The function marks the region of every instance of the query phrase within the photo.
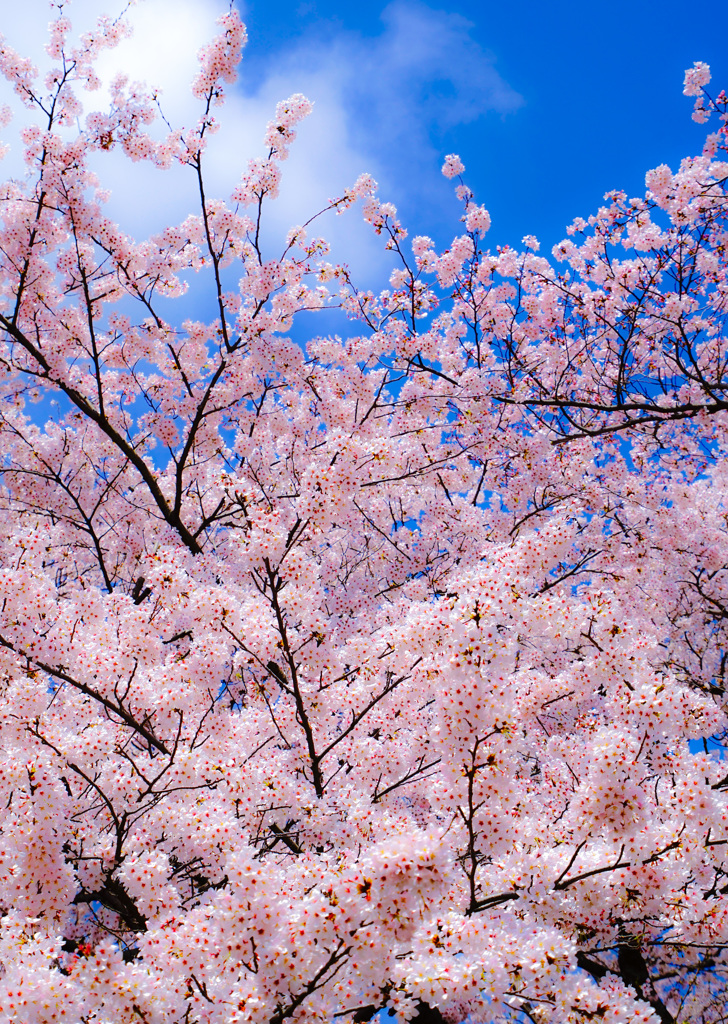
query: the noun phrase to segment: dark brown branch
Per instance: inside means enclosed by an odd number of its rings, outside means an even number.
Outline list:
[[[0,636],[0,644],[25,659],[53,677],[72,686],[102,705],[111,713],[115,715],[142,737],[147,743],[165,755],[170,756],[170,752],[165,744],[154,736],[143,724],[138,721],[118,703],[114,703],[92,688],[69,675],[63,668],[57,668],[31,656],[16,647],[4,637]]]

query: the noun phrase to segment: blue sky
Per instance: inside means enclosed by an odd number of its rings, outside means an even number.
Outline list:
[[[593,213],[607,189],[622,187],[634,195],[644,189],[644,171],[663,162],[675,167],[682,156],[699,151],[706,130],[690,121],[691,101],[682,96],[682,72],[697,59],[710,63],[717,88],[728,86],[728,7],[714,0],[696,4],[615,0],[594,3],[456,0],[452,2],[336,3],[331,0],[245,0],[239,4],[250,35],[243,78],[264,74],[276,60],[310,69],[319,61],[328,66],[337,58],[361,62],[342,77],[353,133],[377,167],[370,168],[416,231],[446,235],[455,206],[448,201],[448,186],[437,178],[442,155],[455,150],[465,159],[468,181],[493,215],[492,244],[518,244],[525,233],[537,234],[550,249],[574,216]]]
[[[271,214],[272,234],[282,235],[367,170],[380,182],[382,197],[395,202],[411,234],[431,234],[444,248],[459,229],[459,208],[440,170],[444,154],[459,152],[467,167],[466,179],[493,216],[488,243],[519,245],[524,234],[535,234],[548,252],[574,217],[595,212],[608,188],[643,193],[645,170],[664,162],[675,168],[682,156],[699,152],[706,129],[691,122],[691,101],[682,95],[683,70],[699,59],[711,64],[716,91],[728,85],[728,7],[715,0],[697,5],[616,0],[589,4],[528,0],[482,3],[475,0],[336,3],[329,0],[235,0],[250,32],[245,59],[209,161],[210,193],[225,196],[235,184],[247,158],[261,154],[260,138],[278,100],[302,91],[316,104],[291,153],[281,199]],[[228,8],[228,0],[139,0],[131,12],[136,36],[107,59],[108,76],[120,67],[162,89],[163,102],[174,123],[188,123],[196,117],[187,85],[198,47],[215,33],[214,18]],[[137,237],[184,217],[194,205],[194,195],[182,178],[127,164],[112,153],[98,172],[113,194],[110,210]],[[321,225],[322,234],[333,237],[334,251],[377,285],[386,279],[379,244],[352,214]],[[42,60],[43,26],[49,15],[47,0],[27,0],[2,10],[0,30],[18,50]],[[118,12],[123,0],[73,0],[66,9],[82,31],[100,11]],[[17,173],[11,153],[4,173]]]

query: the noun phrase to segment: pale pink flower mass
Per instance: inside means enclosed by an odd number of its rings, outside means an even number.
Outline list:
[[[728,785],[725,762],[728,625],[728,421],[726,417],[727,97],[708,95],[709,68],[698,62],[684,78],[698,118],[714,122],[702,154],[648,171],[644,198],[611,191],[591,217],[577,218],[549,257],[529,233],[522,248],[484,248],[491,215],[474,198],[458,155],[444,157],[460,216],[448,248],[407,229],[366,172],[319,212],[302,210],[280,239],[267,226],[291,143],[313,104],[298,92],[280,103],[229,197],[209,186],[207,145],[242,56],[247,30],[232,9],[201,53],[193,87],[199,110],[190,127],[161,123],[155,95],[122,74],[94,110],[98,56],[126,36],[125,22],[104,17],[78,41],[60,2],[46,51],[55,64],[42,84],[32,63],[0,43],[0,73],[26,106],[21,136],[27,174],[0,189],[0,1024],[369,1022],[382,1010],[419,1023],[721,1024],[728,995]],[[187,176],[195,202],[179,222],[134,238],[108,215],[103,162],[108,152]],[[361,215],[381,239],[390,281],[380,292],[359,283],[325,238],[324,218],[361,202]],[[312,312],[336,309],[348,314],[348,331],[318,330]]]
[[[442,172],[445,177],[451,179],[464,173],[465,167],[457,154],[451,154],[445,157],[445,162],[442,168]]]

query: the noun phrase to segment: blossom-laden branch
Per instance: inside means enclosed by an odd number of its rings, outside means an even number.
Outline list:
[[[200,115],[184,130],[166,120],[158,96],[120,76],[109,85],[109,109],[89,112],[99,55],[126,35],[124,20],[102,19],[76,42],[60,4],[47,48],[54,68],[42,83],[32,65],[0,42],[0,71],[24,104],[26,179],[0,188],[0,833],[0,1004],[9,1019],[247,1022],[348,1018],[361,1024],[383,1010],[421,1024],[474,1020],[719,1022],[728,989],[728,794],[724,767],[728,612],[726,268],[726,95],[709,93],[709,69],[698,63],[685,78],[698,121],[719,121],[700,156],[648,172],[644,198],[613,192],[590,220],[577,220],[548,260],[530,235],[522,250],[485,248],[491,215],[474,198],[457,155],[444,160],[461,206],[462,226],[446,251],[407,230],[368,174],[277,240],[268,214],[279,193],[284,158],[313,105],[298,93],[277,105],[262,145],[226,201],[211,192],[207,147],[247,37],[232,8],[201,55],[192,90]],[[182,222],[138,241],[111,220],[97,177],[109,152],[189,176],[196,205]],[[317,224],[357,203],[395,265],[387,288],[375,295],[334,262]],[[349,336],[289,337],[299,314],[335,307],[354,322]],[[191,283],[207,300],[174,314]]]

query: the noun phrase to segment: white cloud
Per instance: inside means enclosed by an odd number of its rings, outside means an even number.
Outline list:
[[[267,111],[278,97],[300,90],[315,102],[314,113],[292,151],[289,180],[294,179],[296,195],[290,201],[291,213],[305,196],[313,207],[327,196],[336,194],[363,171],[371,172],[380,183],[383,197],[398,202],[407,194],[411,205],[428,208],[416,230],[426,230],[432,211],[452,191],[440,177],[443,135],[453,128],[470,124],[490,111],[504,116],[518,109],[524,101],[498,74],[492,58],[470,35],[471,25],[458,14],[433,9],[417,0],[395,0],[382,10],[380,34],[366,36],[319,24],[270,58],[276,72],[256,76],[262,62],[256,55],[252,77],[243,68],[242,87],[249,103],[260,104]],[[350,231],[348,219],[338,226],[347,236]],[[252,91],[249,84],[257,79],[260,83]]]
[[[431,196],[442,156],[438,151],[438,135],[453,127],[473,121],[489,110],[508,114],[522,102],[498,74],[489,55],[469,36],[469,24],[458,15],[433,9],[412,0],[396,0],[383,10],[381,33],[366,38],[348,31],[313,31],[270,55],[270,68],[261,68],[258,56],[249,70],[244,59],[240,80],[220,114],[221,130],[212,140],[207,160],[208,194],[226,196],[235,185],[248,158],[261,155],[261,136],[278,100],[300,91],[314,101],[314,113],[301,127],[284,169],[284,183],[279,201],[270,207],[268,233],[282,236],[290,225],[302,222],[366,170],[382,181],[385,197],[396,196],[404,178],[411,196]],[[214,18],[228,8],[224,0],[142,0],[128,12],[136,33],[101,60],[100,68],[107,81],[120,69],[160,90],[164,113],[175,126],[193,123],[200,113],[189,89],[198,48],[215,34]],[[137,237],[183,218],[195,205],[194,181],[180,170],[162,173],[142,164],[133,165],[114,152],[98,163],[99,176],[113,194],[109,212]],[[319,228],[357,272],[373,271],[381,262],[381,244],[353,211],[343,217],[327,219]],[[39,27],[51,13],[45,0],[28,0],[3,12],[3,33],[10,44],[39,63],[45,60]],[[102,8],[97,0],[76,0],[65,6],[77,29],[86,30]],[[15,160],[1,170],[18,174]],[[97,108],[103,94],[89,97]]]

